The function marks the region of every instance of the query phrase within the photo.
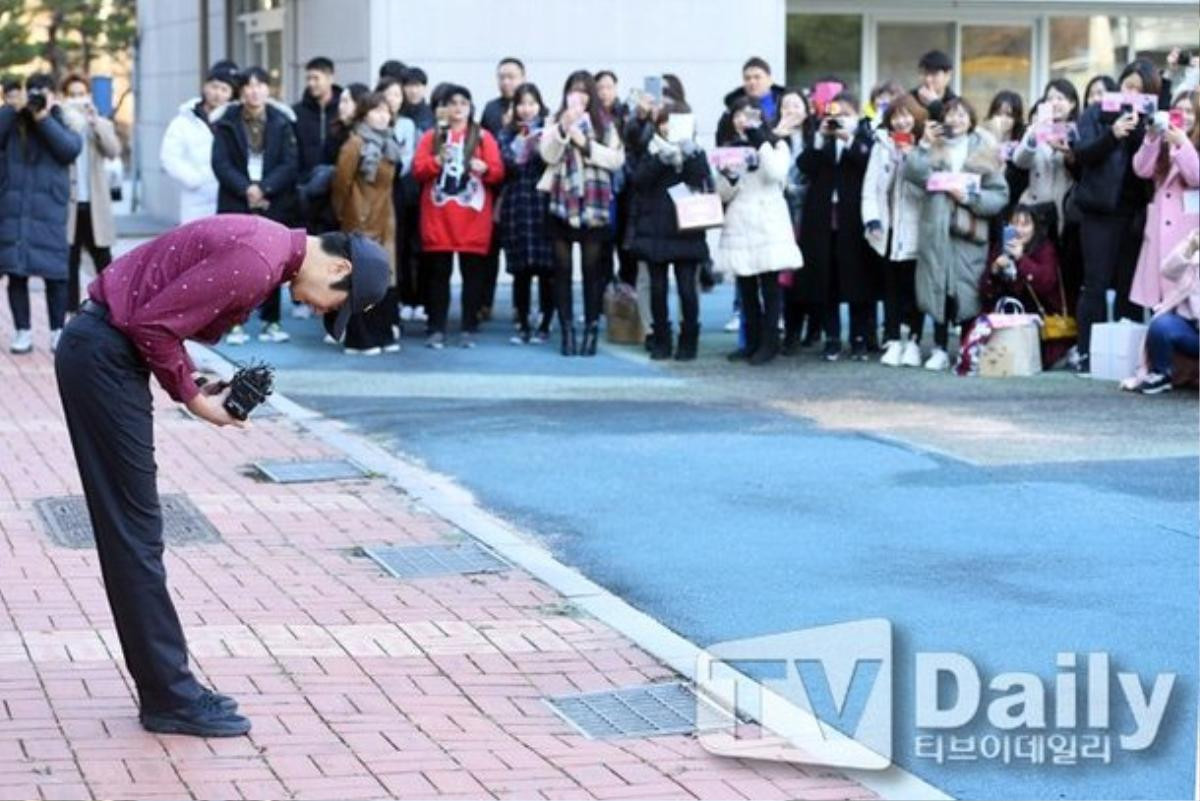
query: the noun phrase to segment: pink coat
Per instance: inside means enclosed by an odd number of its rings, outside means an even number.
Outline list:
[[[1161,267],[1167,256],[1197,225],[1197,215],[1184,215],[1184,191],[1200,188],[1200,156],[1189,140],[1181,147],[1171,148],[1169,171],[1163,180],[1157,181],[1154,197],[1148,209],[1143,242],[1129,297],[1133,302],[1146,307],[1155,307],[1167,296],[1173,294],[1174,281],[1162,274]],[[1133,158],[1133,169],[1138,176],[1149,179],[1154,177],[1162,138],[1160,134],[1152,129],[1147,132],[1142,145]]]

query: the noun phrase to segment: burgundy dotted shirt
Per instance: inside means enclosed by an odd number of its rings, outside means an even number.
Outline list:
[[[136,248],[113,263],[89,286],[91,299],[108,307],[110,324],[130,338],[166,392],[177,402],[187,403],[200,391],[191,375],[195,371],[183,344],[189,338],[213,344],[234,325],[242,324],[276,287],[291,280],[299,270],[306,252],[306,234],[258,216],[228,214],[205,218],[179,227]]]

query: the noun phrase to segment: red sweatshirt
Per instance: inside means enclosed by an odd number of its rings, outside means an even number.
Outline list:
[[[420,225],[423,249],[428,252],[462,252],[482,255],[489,252],[493,228],[493,190],[504,180],[504,166],[497,143],[488,131],[481,130],[478,144],[472,156],[486,162],[488,169],[481,177],[470,173],[469,159],[450,160],[440,167],[435,159],[434,144],[436,129],[425,132],[417,147],[412,170],[414,178],[422,184],[420,204]],[[448,133],[447,149],[451,151],[462,146],[467,135],[465,131]]]

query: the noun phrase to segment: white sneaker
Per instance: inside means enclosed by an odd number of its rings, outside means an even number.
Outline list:
[[[948,354],[945,349],[935,347],[931,353],[930,357],[924,363],[924,368],[931,371],[944,371],[950,368],[950,359]]]
[[[50,332],[50,351],[55,353],[62,334],[62,329],[52,329]]]
[[[26,354],[31,352],[33,347],[31,330],[27,329],[17,329],[11,341],[9,351],[14,354]]]
[[[422,307],[412,307],[411,319],[413,322],[422,323],[427,322],[427,315]]]
[[[406,322],[413,321],[415,309],[415,307],[403,306],[401,309],[400,316],[401,320]]]
[[[289,341],[291,337],[278,323],[269,323],[263,328],[258,337],[260,342],[280,343],[284,343]]]
[[[921,367],[922,363],[921,351],[919,345],[914,340],[905,340],[903,347],[903,351],[900,360],[901,366],[914,368]]]
[[[337,346],[341,343],[331,335],[327,333],[324,335],[323,342],[324,344],[332,346]]]
[[[313,314],[312,309],[306,304],[298,304],[293,306],[292,313],[292,317],[296,319],[310,319]]]
[[[892,340],[887,343],[884,353],[880,360],[881,364],[891,367],[899,367],[901,363],[902,353],[904,349],[903,343],[897,340]]]
[[[378,346],[361,349],[348,347],[344,348],[344,352],[346,355],[357,356],[377,356],[382,353],[382,349]]]
[[[383,347],[383,353],[398,353],[402,351],[402,346],[399,341],[395,341]]]
[[[739,332],[741,325],[740,315],[734,314],[729,321],[725,324],[724,329],[725,332],[734,333]]]
[[[250,340],[243,327],[239,325],[232,328],[226,336],[225,340],[227,345],[233,345],[238,346],[246,344]]]

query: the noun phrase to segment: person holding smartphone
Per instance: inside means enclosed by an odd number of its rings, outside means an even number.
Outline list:
[[[68,218],[68,240],[71,244],[68,263],[68,290],[67,311],[72,314],[78,309],[80,292],[79,273],[83,249],[87,250],[97,274],[104,270],[112,261],[111,249],[116,239],[115,225],[108,179],[104,160],[119,157],[121,145],[112,122],[98,114],[91,98],[89,81],[81,75],[73,74],[63,80],[64,121],[84,139],[84,145],[71,168],[72,194]]]
[[[1107,290],[1115,284],[1116,292],[1115,317],[1141,321],[1143,309],[1129,298],[1145,225],[1146,207],[1150,193],[1147,182],[1133,171],[1133,158],[1140,148],[1145,135],[1146,121],[1137,109],[1131,107],[1119,113],[1105,111],[1102,102],[1087,106],[1078,122],[1078,135],[1071,148],[1080,173],[1072,197],[1080,215],[1080,237],[1083,261],[1083,279],[1077,313],[1079,335],[1077,372],[1083,376],[1090,372],[1089,355],[1092,324],[1107,320]],[[1136,60],[1125,67],[1118,79],[1121,92],[1158,96],[1160,89],[1160,78],[1153,64],[1145,60]]]
[[[923,368],[933,371],[946,371],[952,364],[948,353],[949,327],[975,318],[980,312],[980,280],[987,264],[988,221],[1002,211],[1008,200],[1008,186],[1004,177],[1004,163],[995,140],[985,131],[976,130],[976,112],[966,99],[955,98],[944,104],[944,122],[926,121],[920,145],[912,150],[905,162],[903,177],[923,191],[918,237],[915,291],[919,308],[934,319],[934,347]],[[964,180],[973,178],[974,188],[928,189],[929,179],[935,171],[962,175]]]
[[[780,272],[802,268],[804,260],[796,241],[786,200],[783,193],[791,160],[787,143],[779,140],[762,124],[763,116],[756,102],[748,97],[741,97],[732,104],[733,145],[746,150],[744,165],[724,167],[717,175],[718,190],[726,204],[725,223],[721,230],[717,258],[720,268],[736,276],[744,329],[744,343],[726,357],[731,361],[745,361],[754,366],[766,364],[778,356],[781,301]]]
[[[836,362],[842,352],[840,304],[849,304],[851,357],[864,362],[868,357],[868,340],[872,332],[870,305],[875,299],[873,265],[865,246],[861,213],[863,182],[873,142],[871,135],[859,128],[858,101],[855,95],[843,90],[826,106],[825,114],[811,143],[798,158],[797,165],[808,181],[803,210],[804,223],[800,237],[805,269],[794,277],[800,297],[820,310],[825,341],[823,359]]]
[[[883,259],[884,307],[884,352],[880,363],[892,367],[921,367],[920,341],[925,317],[916,304],[915,275],[920,216],[924,193],[917,185],[902,179],[905,162],[923,134],[928,113],[912,95],[905,94],[896,97],[884,112],[881,126],[875,133],[875,143],[869,159],[864,180],[861,211],[867,243]],[[908,327],[907,337],[901,337],[904,324]]]
[[[1068,313],[1062,286],[1058,253],[1046,224],[1033,207],[1018,203],[1002,228],[1001,244],[988,255],[988,267],[983,276],[981,292],[984,312],[992,311],[1002,297],[1012,297],[1020,300],[1027,312],[1060,315]],[[1041,343],[1041,362],[1047,370],[1060,363],[1074,343],[1070,340],[1042,338]]]
[[[561,336],[561,355],[595,356],[598,345],[598,330],[604,282],[611,276],[611,265],[604,264],[605,244],[611,237],[613,177],[625,165],[625,152],[619,131],[603,112],[593,76],[588,71],[576,71],[567,77],[559,110],[547,125],[540,139],[539,152],[547,167],[537,188],[549,194],[550,233],[554,248],[556,267],[554,280]],[[575,243],[580,245],[582,256],[585,326],[582,344],[577,342],[573,316],[572,250]]]
[[[544,129],[547,112],[539,88],[533,83],[524,83],[517,87],[513,96],[514,114],[508,125],[501,130],[499,144],[505,167],[505,180],[500,211],[499,241],[505,253],[506,270],[512,275],[514,304],[517,320],[517,331],[510,341],[514,344],[544,343],[548,338],[555,307],[553,287],[554,256],[547,228],[548,196],[536,189],[546,166],[539,153],[539,141]],[[535,276],[538,282],[539,312],[535,328],[531,318],[532,286]]]
[[[1133,157],[1133,170],[1140,177],[1153,180],[1155,191],[1147,211],[1143,243],[1131,287],[1131,301],[1145,307],[1155,307],[1174,290],[1173,282],[1160,269],[1163,260],[1197,223],[1197,213],[1185,207],[1190,192],[1194,198],[1200,190],[1200,128],[1193,110],[1200,97],[1200,90],[1193,90],[1192,94],[1182,93],[1175,98],[1170,111],[1158,112],[1148,125],[1142,144]]]

